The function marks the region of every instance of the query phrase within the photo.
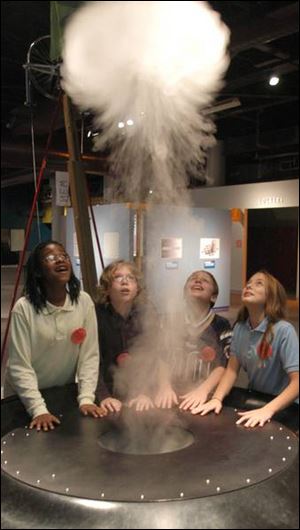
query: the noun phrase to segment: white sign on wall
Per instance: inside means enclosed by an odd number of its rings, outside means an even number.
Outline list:
[[[114,260],[119,258],[119,232],[105,232],[104,235],[104,257],[110,259]]]
[[[71,204],[69,192],[69,174],[66,172],[56,172],[55,174],[56,192],[56,205],[59,206],[70,206]]]

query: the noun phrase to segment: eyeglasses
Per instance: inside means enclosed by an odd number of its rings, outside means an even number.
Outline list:
[[[60,253],[62,254],[50,254],[44,257],[44,261],[46,261],[50,263],[56,263],[60,261],[70,261],[70,257],[69,255],[65,253]]]
[[[136,276],[130,275],[132,274],[129,274],[125,275],[117,275],[113,277],[113,281],[114,281],[121,284],[124,281],[132,282],[136,282],[137,281],[135,277]]]

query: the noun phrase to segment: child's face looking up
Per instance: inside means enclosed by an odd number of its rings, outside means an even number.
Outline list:
[[[40,257],[41,269],[44,282],[51,284],[61,284],[65,285],[69,282],[72,270],[70,258],[63,247],[59,245],[55,244],[49,244],[43,249]]]
[[[242,292],[242,301],[246,306],[251,305],[258,305],[265,306],[267,293],[267,283],[265,275],[261,273],[256,273],[249,279],[247,283]]]
[[[212,280],[209,275],[202,271],[193,273],[188,279],[185,286],[185,294],[188,299],[199,300],[209,305],[216,300],[216,296],[214,292],[214,285]]]
[[[138,285],[136,277],[133,274],[129,267],[122,265],[116,269],[113,274],[112,282],[108,290],[108,294],[112,305],[119,304],[123,302],[128,303],[133,302],[138,293]]]

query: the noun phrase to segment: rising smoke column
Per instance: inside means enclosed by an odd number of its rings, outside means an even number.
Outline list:
[[[178,190],[185,188],[186,173],[197,174],[197,165],[204,162],[206,149],[214,143],[214,123],[205,115],[205,108],[209,106],[222,86],[222,79],[229,63],[226,51],[229,40],[229,30],[206,2],[180,1],[97,1],[88,3],[74,14],[65,31],[62,69],[63,87],[75,103],[83,110],[92,110],[96,117],[94,125],[102,131],[96,139],[95,149],[100,150],[109,146],[111,150],[111,168],[122,184],[123,198],[141,200],[145,198],[150,188],[166,200],[176,201]]]

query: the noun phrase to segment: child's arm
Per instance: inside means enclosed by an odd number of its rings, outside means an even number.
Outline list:
[[[60,424],[60,420],[49,412],[43,397],[39,391],[36,373],[32,365],[31,358],[30,341],[28,323],[24,315],[18,312],[13,312],[12,315],[10,345],[9,343],[9,363],[7,373],[8,382],[13,389],[17,394],[24,405],[28,413],[32,418],[29,427],[31,429],[36,428],[39,432],[42,428],[43,431],[53,430],[56,424]]]
[[[178,405],[178,398],[175,392],[170,384],[167,384],[159,390],[155,398],[155,405],[159,408],[172,408],[173,405]]]
[[[118,412],[121,410],[122,406],[122,402],[116,398],[112,397],[113,396],[109,396],[105,398],[100,402],[100,405],[105,411],[109,413],[110,412],[115,413],[113,412]]]
[[[24,405],[29,415],[33,418],[44,415],[50,415],[45,402],[38,387],[38,382],[36,373],[32,365],[31,358],[30,338],[29,329],[29,324],[23,314],[13,311],[11,323],[11,334],[9,346],[9,358],[7,372],[6,376],[9,384],[17,394]]]
[[[178,405],[178,399],[176,394],[171,385],[170,368],[166,362],[160,359],[159,361],[158,378],[158,391],[154,399],[154,402],[157,408],[171,408],[174,404]]]
[[[212,371],[207,379],[196,388],[182,396],[180,396],[183,400],[180,404],[179,408],[184,410],[193,409],[205,403],[208,396],[219,383],[225,371],[225,367],[219,366]]]
[[[78,398],[79,408],[83,405],[90,405],[94,403],[95,399],[95,393],[97,385],[99,368],[99,351],[97,325],[96,313],[92,302],[91,300],[84,321],[84,326],[86,333],[85,338],[80,346],[80,350],[77,369],[78,383]]]
[[[80,412],[85,416],[91,416],[95,418],[107,416],[107,410],[103,407],[101,405],[99,406],[94,403],[92,404],[85,404],[80,406]]]
[[[222,403],[225,396],[229,393],[233,386],[236,380],[240,368],[240,364],[238,360],[235,356],[231,356],[228,362],[227,367],[210,401],[206,403],[193,408],[191,412],[194,414],[199,414],[204,415],[213,410],[218,415],[222,408]]]
[[[299,372],[292,372],[288,374],[290,381],[287,387],[277,396],[263,407],[250,411],[237,413],[242,417],[235,423],[240,424],[244,423],[244,427],[254,427],[258,425],[262,427],[267,421],[271,419],[274,414],[290,405],[297,398],[299,394]]]
[[[155,407],[154,406],[153,402],[150,397],[144,394],[140,394],[135,398],[131,399],[128,404],[129,409],[134,407],[136,411],[139,411],[148,410]]]

